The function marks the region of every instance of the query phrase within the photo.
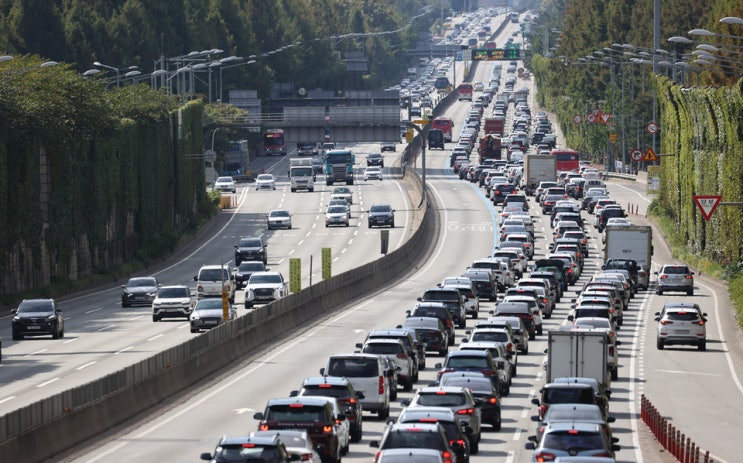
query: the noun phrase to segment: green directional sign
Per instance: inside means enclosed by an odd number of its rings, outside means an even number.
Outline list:
[[[473,61],[486,61],[509,60],[517,60],[521,59],[520,48],[489,49],[481,48],[475,48],[471,50]]]

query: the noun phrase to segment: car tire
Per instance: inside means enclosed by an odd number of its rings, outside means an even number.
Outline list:
[[[611,379],[614,380],[618,380],[618,368],[619,367],[615,366],[611,369]]]
[[[64,329],[62,329],[59,333],[59,338],[64,338]]]
[[[439,356],[445,357],[446,356],[448,352],[448,348],[444,348],[446,349],[439,350]]]
[[[357,443],[361,441],[363,432],[361,426],[359,426],[351,430],[350,437],[350,441],[354,443]]]
[[[368,223],[368,228],[371,228],[369,229],[373,228],[373,226],[371,222]]]
[[[474,455],[479,453],[479,439],[475,440],[476,439],[473,439],[470,446],[470,452],[473,456]]]
[[[700,341],[698,345],[698,350],[701,351],[706,351],[706,341]]]
[[[664,348],[664,344],[663,342],[659,337],[656,341],[656,346],[658,350],[663,350]]]
[[[397,400],[398,393],[397,390],[396,386],[390,388],[390,400]]]
[[[500,411],[499,410],[497,416],[495,419],[492,424],[493,430],[496,431],[500,431],[502,426],[502,423]]]
[[[199,330],[197,329],[190,329],[190,332],[193,333],[199,333]]]
[[[395,224],[394,220],[393,220],[390,225],[391,228],[395,228]]]
[[[126,302],[122,300],[122,307],[131,307],[131,304]]]
[[[152,318],[153,322],[158,322],[160,321],[160,317],[156,315],[152,315],[154,316]]]
[[[387,406],[387,407],[383,409],[378,411],[378,417],[382,420],[386,420],[389,416],[389,406]]]
[[[251,309],[253,306],[253,304],[249,302],[245,302],[245,308],[247,309]]]
[[[25,337],[21,334],[14,332],[12,334],[12,339],[15,340],[23,340],[24,338]]]
[[[517,369],[516,365],[512,365],[511,370],[511,378],[516,377],[517,375]]]
[[[467,328],[466,327],[466,321],[463,320],[463,321],[459,323],[457,327],[461,329]]]
[[[687,296],[693,296],[694,294],[694,289],[689,289],[691,290],[687,290]]]
[[[663,290],[659,289],[656,292],[657,295],[661,295],[663,294]]]
[[[403,391],[405,392],[409,392],[411,391],[413,387],[413,383],[412,379],[407,379],[409,380],[406,380],[403,386]]]
[[[510,384],[507,384],[504,389],[503,391],[503,395],[506,396],[510,395]]]
[[[541,325],[540,325],[538,329],[537,330],[537,334],[541,336],[542,334],[543,336],[543,329]]]

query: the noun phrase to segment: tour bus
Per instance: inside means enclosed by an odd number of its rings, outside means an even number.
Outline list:
[[[466,100],[473,101],[473,87],[472,83],[465,82],[460,84],[457,88],[458,94],[458,101]]]
[[[579,152],[571,149],[554,149],[549,153],[556,157],[556,168],[558,172],[579,172]]]

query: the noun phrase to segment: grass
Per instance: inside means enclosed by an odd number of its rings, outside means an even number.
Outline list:
[[[743,261],[735,265],[724,266],[692,251],[685,243],[683,238],[679,232],[677,224],[669,210],[666,209],[655,199],[648,209],[649,215],[661,229],[666,237],[672,252],[672,256],[699,270],[699,274],[706,274],[715,278],[725,280],[728,284],[729,296],[734,308],[738,325],[743,329]]]

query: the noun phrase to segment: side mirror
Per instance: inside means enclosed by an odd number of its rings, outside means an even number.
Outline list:
[[[442,363],[436,363],[434,366],[434,368],[441,369],[442,367]]]
[[[364,392],[360,391],[356,391],[355,394],[357,399],[365,399],[365,395]]]
[[[263,420],[264,418],[264,416],[262,412],[256,412],[253,416],[254,419],[259,420]]]
[[[379,442],[375,440],[373,440],[369,442],[369,446],[373,448],[379,448]]]
[[[534,397],[531,401],[532,404],[539,406],[540,404],[540,403],[539,399],[535,398]]]
[[[356,343],[355,345],[355,349],[356,348],[362,349],[363,348],[363,344],[361,343]]]
[[[298,396],[299,392],[298,390],[292,390],[289,395],[290,397],[294,397]]]
[[[200,458],[201,460],[205,460],[208,461],[212,460],[212,456],[211,454],[207,452],[208,453],[201,453]]]
[[[404,399],[400,401],[401,406],[405,407],[409,406],[411,402],[410,399]]]
[[[193,279],[193,281],[198,281],[198,277],[196,276],[194,276]]]
[[[321,368],[319,371],[320,375],[325,376],[325,368]]]

